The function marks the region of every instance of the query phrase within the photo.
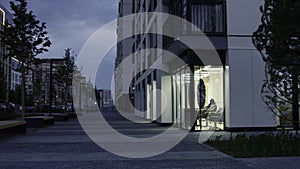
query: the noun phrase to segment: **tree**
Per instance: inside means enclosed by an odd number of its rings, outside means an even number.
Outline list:
[[[20,61],[21,65],[22,83],[21,82],[22,94],[22,119],[24,120],[25,95],[25,70],[27,66],[29,66],[35,57],[40,54],[48,51],[47,48],[51,46],[51,42],[47,36],[46,25],[44,22],[40,24],[40,21],[36,19],[36,17],[33,13],[33,11],[28,11],[27,6],[27,0],[15,0],[15,2],[11,1],[10,4],[13,16],[13,25],[6,25],[2,33],[2,39],[4,43],[7,47],[7,56],[16,58]]]
[[[37,105],[41,99],[42,91],[42,68],[40,67],[42,62],[41,59],[37,58],[35,58],[32,65],[33,66],[33,70],[36,70],[32,72],[33,74],[33,80],[32,78],[33,84],[33,96],[34,94],[33,99],[35,103],[36,101]]]
[[[299,20],[300,16],[300,1],[296,0],[265,0],[265,4],[260,9],[262,14],[261,23],[253,35],[253,43],[260,53],[263,59],[266,64],[265,68],[266,80],[263,85],[262,90],[262,98],[268,106],[274,113],[282,118],[286,118],[282,107],[292,107],[292,118],[293,128],[298,131],[299,127],[299,96],[300,92],[299,87],[300,83],[299,79],[300,73],[300,24]]]
[[[22,94],[21,91],[21,86],[17,85],[19,86],[16,86],[15,90],[11,90],[9,93],[9,102],[15,103],[16,104],[21,105],[22,101],[19,96]]]
[[[58,66],[57,68],[57,72],[56,77],[57,84],[63,88],[63,97],[65,109],[63,110],[66,111],[67,106],[67,102],[70,94],[69,91],[69,90],[72,85],[72,76],[75,69],[74,54],[74,52],[71,53],[71,48],[67,48],[65,51],[65,54],[63,64]]]

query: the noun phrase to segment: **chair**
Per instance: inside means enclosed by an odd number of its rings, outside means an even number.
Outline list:
[[[218,108],[218,111],[214,113],[209,113],[207,119],[209,121],[214,123],[214,128],[217,128],[217,123],[225,121],[223,120],[224,116],[224,108],[220,108],[219,110]]]

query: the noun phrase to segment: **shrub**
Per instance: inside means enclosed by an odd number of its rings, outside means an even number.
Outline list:
[[[298,133],[294,134],[290,132],[282,132],[275,135],[275,134],[271,133],[267,133],[257,136],[252,136],[248,137],[244,134],[233,137],[231,136],[229,140],[222,140],[218,138],[215,140],[210,140],[205,143],[219,150],[232,156],[241,158],[262,157],[272,157],[295,156],[300,156],[300,137]]]

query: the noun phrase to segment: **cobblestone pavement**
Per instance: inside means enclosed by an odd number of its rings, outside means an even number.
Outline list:
[[[244,159],[240,159],[240,161],[244,163],[253,168],[258,169],[295,169],[299,169],[300,167],[300,157],[278,157],[274,158],[256,158]]]
[[[178,145],[168,152],[155,157],[143,159],[131,159],[117,156],[107,152],[92,142],[82,129],[79,123],[75,118],[65,122],[56,122],[54,126],[47,127],[42,129],[30,129],[27,134],[21,135],[1,135],[0,140],[0,169],[25,169],[29,168],[36,169],[45,169],[68,168],[76,169],[77,168],[87,169],[100,168],[128,168],[132,169],[137,168],[153,168],[157,169],[162,168],[170,168],[174,169],[185,168],[234,169],[245,169],[257,166],[253,165],[245,165],[249,162],[232,158],[206,146],[198,143],[198,133],[191,133]],[[166,127],[159,127],[153,124],[143,124],[144,128],[138,127],[128,123],[117,121],[111,123],[114,128],[122,129],[119,131],[133,135],[137,135],[150,136],[164,131]]]

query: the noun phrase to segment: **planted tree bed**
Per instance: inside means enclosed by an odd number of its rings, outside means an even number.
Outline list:
[[[69,119],[69,114],[59,113],[52,113],[52,117],[53,115],[55,117],[55,121],[68,121]]]
[[[29,117],[25,118],[27,122],[27,127],[30,128],[42,128],[46,126],[47,125],[54,125],[54,117],[50,116],[32,116],[34,117]]]
[[[268,133],[257,136],[246,136],[246,134],[241,135],[237,135],[236,137],[231,136],[229,140],[224,140],[220,137],[215,140],[210,140],[206,142],[206,144],[217,149],[218,150],[236,158],[245,158],[268,157],[279,157],[296,156],[300,156],[300,134],[296,133],[283,132],[278,134]]]

